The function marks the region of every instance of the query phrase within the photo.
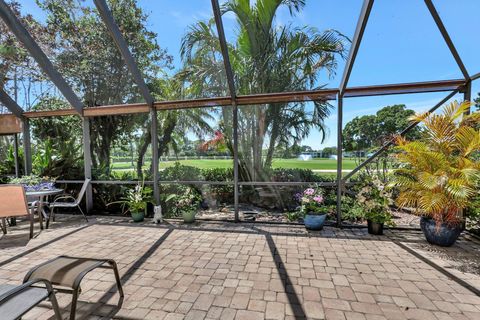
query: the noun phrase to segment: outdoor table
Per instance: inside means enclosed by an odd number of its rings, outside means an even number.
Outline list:
[[[26,191],[26,196],[30,199],[34,198],[38,198],[38,202],[37,207],[36,209],[39,216],[40,226],[42,230],[43,228],[43,218],[47,219],[48,218],[43,208],[45,197],[60,194],[64,192],[64,190],[62,189],[57,188],[53,189],[49,189],[34,191]]]

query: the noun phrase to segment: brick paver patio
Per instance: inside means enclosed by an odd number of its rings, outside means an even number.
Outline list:
[[[396,243],[423,241],[418,232],[394,231],[383,237],[368,236],[364,230],[342,230],[331,228],[306,236],[304,228],[266,225],[211,223],[203,222],[191,228],[175,224],[156,226],[150,224],[134,225],[125,223],[125,219],[99,218],[91,225],[82,224],[79,220],[63,217],[52,229],[44,231],[37,237],[29,242],[23,226],[11,229],[11,233],[0,238],[0,283],[20,284],[26,272],[33,266],[59,255],[113,258],[118,262],[126,296],[120,307],[113,277],[108,271],[93,271],[83,282],[78,309],[78,319],[242,319],[246,320],[269,319],[464,319],[480,320],[480,297]],[[34,309],[23,319],[54,319],[49,303],[43,303],[40,307]],[[58,298],[66,318],[68,314],[70,296],[58,293]]]

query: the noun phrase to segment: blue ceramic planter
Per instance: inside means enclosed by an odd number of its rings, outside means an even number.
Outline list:
[[[427,241],[432,244],[440,246],[447,247],[453,245],[459,236],[462,231],[462,227],[460,225],[455,227],[451,227],[445,224],[442,224],[438,227],[433,219],[422,217],[420,221],[420,225],[423,232]]]
[[[316,215],[310,214],[306,214],[305,218],[304,219],[304,224],[307,229],[312,230],[320,230],[322,229],[326,219],[326,214],[320,214],[322,215],[314,214]]]

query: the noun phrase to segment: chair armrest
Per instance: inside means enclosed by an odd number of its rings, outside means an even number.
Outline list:
[[[1,295],[0,296],[0,304],[7,300],[24,291],[29,289],[30,288],[35,284],[39,283],[43,283],[44,284],[48,294],[47,293],[46,297],[51,295],[50,294],[53,292],[53,288],[51,284],[48,280],[44,279],[34,279],[12,289],[5,293]]]
[[[53,202],[50,204],[54,204],[58,202],[65,202],[63,201],[58,201],[61,200],[73,200],[74,203],[76,200],[76,198],[70,195],[63,195],[65,196],[60,196],[55,198]]]

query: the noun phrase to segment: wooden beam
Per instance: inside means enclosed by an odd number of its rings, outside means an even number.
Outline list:
[[[148,113],[151,108],[147,103],[135,103],[137,104],[114,105],[106,106],[90,107],[84,109],[84,116],[89,117],[101,116],[118,115],[134,114],[143,113]]]
[[[75,109],[71,108],[72,109],[63,109],[53,110],[33,111],[28,111],[23,113],[23,115],[27,118],[41,118],[45,117],[62,116],[78,115],[78,114]]]
[[[305,91],[295,92],[272,93],[249,95],[238,96],[237,99],[238,105],[250,105],[254,104],[275,103],[295,102],[299,102],[321,100],[335,100],[338,89],[322,89],[320,90]]]
[[[345,90],[345,97],[354,97],[377,96],[382,95],[405,94],[435,92],[452,91],[465,84],[465,80],[461,79],[455,79],[453,80],[432,81],[422,82],[404,83],[394,84],[376,85],[368,86],[350,87]]]
[[[225,106],[231,106],[231,97],[219,97],[217,98],[206,98],[191,100],[164,101],[157,102],[153,103],[157,110],[183,109],[188,108],[208,107]]]
[[[465,81],[462,79],[407,83],[366,86],[354,87],[346,88],[344,97],[351,97],[374,96],[397,94],[408,94],[432,92],[451,91],[465,85]],[[336,100],[335,96],[339,91],[336,89],[322,89],[318,90],[295,92],[271,93],[236,96],[237,105],[250,105],[270,103],[277,103],[310,101],[326,99],[327,100]],[[158,101],[154,103],[154,107],[158,110],[167,110],[206,107],[231,106],[232,102],[231,97],[227,96],[226,97],[204,98],[192,100]],[[91,117],[100,116],[147,113],[150,111],[149,106],[145,103],[136,103],[134,104],[129,104],[89,107],[84,109],[84,116]],[[43,117],[77,115],[75,109],[59,109],[61,110],[27,111],[22,114],[27,118],[39,118]]]
[[[0,118],[0,135],[14,134],[23,132],[22,131],[22,122],[20,118],[13,114],[2,114]]]

